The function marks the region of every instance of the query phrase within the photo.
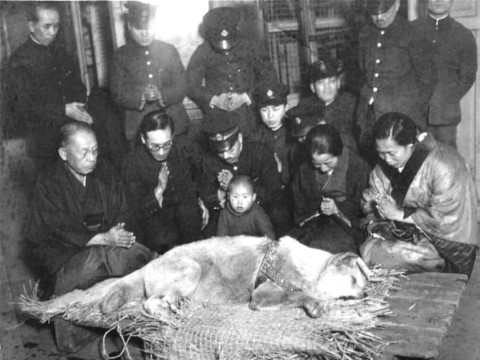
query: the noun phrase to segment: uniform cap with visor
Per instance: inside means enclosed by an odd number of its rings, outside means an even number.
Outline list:
[[[154,20],[156,12],[156,6],[148,3],[133,1],[127,1],[125,6],[128,10],[127,16],[128,22],[134,28],[142,30],[149,29],[153,20]]]
[[[384,13],[388,11],[394,4],[396,0],[366,0],[366,9],[369,15],[376,15]]]
[[[253,94],[254,101],[258,108],[260,108],[271,105],[274,106],[282,105],[287,103],[287,98],[289,91],[288,87],[279,82],[273,81],[266,81],[261,83],[254,89]]]
[[[215,153],[222,153],[231,149],[237,141],[240,132],[239,125],[239,118],[237,113],[213,108],[206,115],[202,128],[208,137],[210,146]]]
[[[211,10],[204,15],[202,26],[203,26],[205,39],[216,49],[222,51],[228,51],[234,47],[238,39],[239,32],[238,28],[239,26],[240,14],[233,7],[219,7]]]

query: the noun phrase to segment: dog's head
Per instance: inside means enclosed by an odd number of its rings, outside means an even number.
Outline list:
[[[325,269],[319,276],[315,289],[320,298],[325,299],[352,299],[362,298],[366,296],[364,289],[366,285],[371,272],[361,258],[352,253],[334,254],[329,261]]]

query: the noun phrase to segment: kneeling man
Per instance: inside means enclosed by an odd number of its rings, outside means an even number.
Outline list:
[[[98,147],[95,135],[89,125],[81,122],[70,122],[61,128],[61,144],[58,151],[60,158],[52,167],[45,170],[40,176],[36,185],[32,204],[33,210],[28,232],[28,240],[32,243],[31,250],[44,272],[44,277],[49,283],[49,295],[61,295],[76,289],[85,289],[106,278],[123,276],[143,266],[154,257],[153,253],[135,241],[135,235],[128,230],[127,215],[127,204],[121,180],[107,163],[97,163]],[[60,351],[71,352],[79,349],[90,336],[83,333],[83,329],[67,323],[62,319],[54,321],[57,345]]]

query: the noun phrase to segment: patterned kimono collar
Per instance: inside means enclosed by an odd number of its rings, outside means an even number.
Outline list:
[[[386,176],[390,181],[392,190],[391,195],[395,200],[398,206],[402,206],[407,193],[413,180],[429,154],[435,148],[436,144],[432,137],[428,134],[421,142],[417,143],[413,152],[410,158],[405,165],[404,169],[401,173],[396,169],[390,166],[385,161],[380,160],[379,165]]]

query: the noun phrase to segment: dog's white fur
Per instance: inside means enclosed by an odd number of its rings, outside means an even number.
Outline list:
[[[104,313],[111,313],[127,302],[137,298],[145,298],[145,309],[152,314],[174,307],[179,297],[187,297],[193,300],[202,302],[206,301],[221,304],[249,303],[250,308],[255,310],[303,307],[311,317],[321,316],[322,308],[322,301],[340,298],[358,298],[363,296],[366,279],[364,272],[369,270],[359,257],[350,253],[333,255],[324,251],[307,247],[290,237],[280,239],[277,251],[278,261],[281,266],[280,272],[286,280],[302,291],[288,292],[269,280],[254,288],[255,281],[270,240],[256,237],[239,236],[223,238],[213,238],[177,247],[154,260],[139,270],[118,280],[102,301],[101,308]]]

